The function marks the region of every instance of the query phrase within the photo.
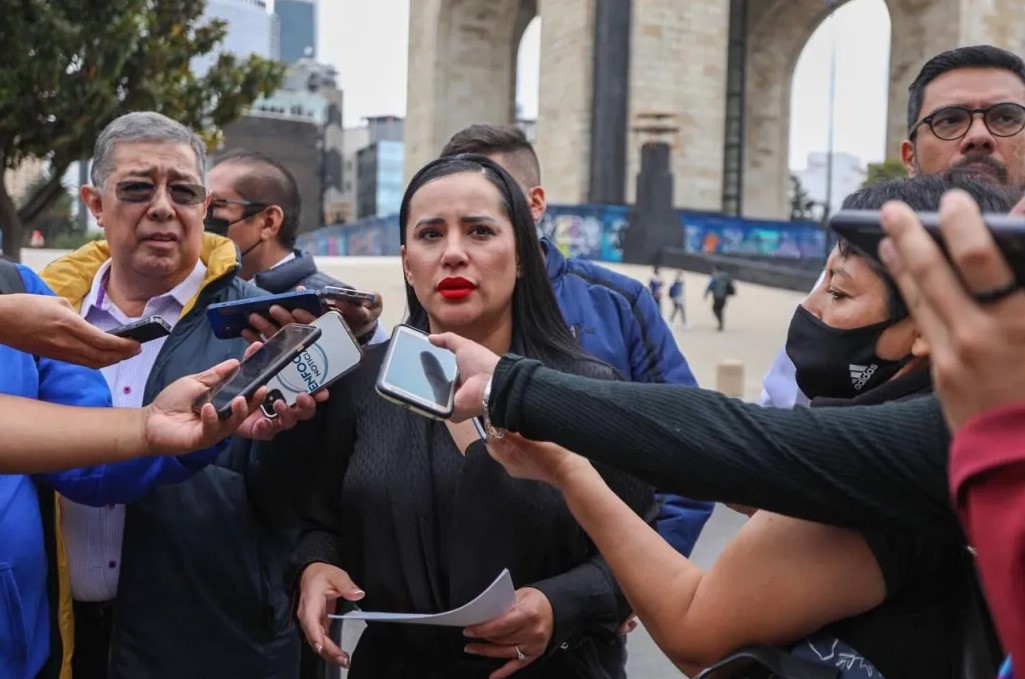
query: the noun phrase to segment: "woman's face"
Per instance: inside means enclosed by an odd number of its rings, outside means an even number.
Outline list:
[[[502,208],[499,192],[483,174],[476,172],[461,172],[431,181],[419,188],[410,200],[408,222],[404,225],[407,243],[400,249],[405,276],[428,315],[433,331],[456,331],[481,323],[489,324],[506,322],[511,319],[512,297],[518,273],[516,243],[512,224]]]
[[[845,257],[835,247],[827,260],[825,275],[822,281],[801,304],[807,310],[827,325],[839,329],[854,329],[886,321],[890,315],[888,304],[889,294],[886,284],[862,256],[852,253]],[[913,320],[906,318],[883,331],[877,343],[876,352],[880,358],[895,360],[902,358],[910,353],[916,336]]]

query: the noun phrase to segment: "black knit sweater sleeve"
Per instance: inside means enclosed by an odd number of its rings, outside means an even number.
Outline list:
[[[784,410],[763,408],[705,390],[667,385],[600,381],[562,374],[531,360],[507,354],[499,363],[494,374],[489,411],[494,424],[536,440],[550,440],[593,460],[618,467],[663,490],[695,498],[749,505],[804,519],[862,529],[886,527],[961,539],[962,535],[947,495],[946,468],[949,435],[935,397],[877,406]]]

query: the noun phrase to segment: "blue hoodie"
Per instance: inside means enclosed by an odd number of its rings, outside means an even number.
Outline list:
[[[133,502],[156,484],[179,482],[187,479],[213,459],[223,444],[207,450],[179,457],[141,458],[121,463],[32,476],[0,474],[0,677],[7,679],[28,679],[36,677],[44,666],[59,668],[59,659],[50,660],[52,635],[57,603],[50,603],[52,580],[55,576],[56,555],[48,552],[44,534],[55,534],[58,527],[43,525],[43,503],[53,503],[52,489],[76,502],[95,506]],[[110,407],[111,399],[107,384],[99,371],[44,358],[37,358],[0,344],[0,393],[60,404],[91,407]],[[18,265],[27,293],[53,295],[42,280],[28,268]],[[60,426],[59,422],[39,422],[39,426]]]
[[[545,253],[548,276],[565,319],[586,352],[616,368],[631,382],[669,383],[695,387],[697,383],[648,289],[638,281],[587,260],[566,258],[549,239],[541,239],[541,246]],[[691,500],[677,495],[659,494],[660,512],[657,524],[658,532],[682,554],[689,556],[715,503]]]

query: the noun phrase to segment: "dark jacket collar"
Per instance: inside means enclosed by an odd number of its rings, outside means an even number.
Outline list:
[[[295,258],[271,269],[255,274],[253,281],[257,286],[272,293],[276,294],[292,290],[308,277],[317,272],[317,268],[313,256],[295,249]]]
[[[930,367],[926,365],[887,382],[855,397],[850,399],[819,397],[811,400],[810,407],[829,407],[863,405],[877,405],[888,402],[908,400],[930,394],[932,390],[931,374]]]

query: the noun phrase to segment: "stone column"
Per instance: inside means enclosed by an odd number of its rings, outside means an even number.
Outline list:
[[[410,3],[410,25],[405,154],[405,171],[407,179],[427,162],[437,156],[452,134],[473,123],[514,123],[516,50],[526,24],[520,7],[530,0],[417,0]]]
[[[729,0],[633,0],[630,53],[630,124],[636,124],[638,114],[661,112],[674,114],[679,131],[673,143],[671,167],[674,175],[674,202],[677,207],[717,210],[721,207]],[[633,202],[635,190],[634,182],[639,169],[641,137],[631,134],[627,155],[626,193],[628,202]]]
[[[595,0],[539,0],[542,33],[540,87],[536,149],[541,164],[542,180],[549,202],[575,204],[588,202],[590,176],[593,84],[593,40],[595,24]]]
[[[771,0],[760,6],[757,12],[752,12],[749,23],[746,94],[744,196],[743,209],[744,217],[784,219],[789,216],[789,160],[790,104],[793,76],[799,57],[812,33],[828,15],[823,0]]]
[[[888,106],[886,136],[886,158],[900,159],[900,144],[906,138],[908,126],[907,121],[908,89],[926,61],[940,52],[956,47],[958,43],[958,0],[935,0],[925,3],[914,0],[887,0],[891,21],[891,42],[889,67]]]

